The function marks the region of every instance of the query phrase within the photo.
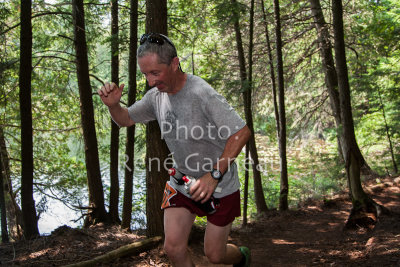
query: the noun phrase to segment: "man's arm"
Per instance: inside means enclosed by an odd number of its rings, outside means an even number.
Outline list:
[[[98,92],[99,95],[104,104],[108,107],[110,114],[115,123],[121,126],[130,126],[135,123],[129,116],[128,109],[121,106],[119,102],[122,95],[123,87],[124,89],[124,83],[119,87],[114,83],[107,83],[99,89]]]
[[[229,137],[227,141],[223,152],[219,160],[213,167],[219,170],[223,174],[226,172],[231,164],[235,159],[249,139],[251,135],[250,129],[246,125],[240,130],[236,133]],[[209,199],[212,195],[214,191],[218,184],[218,181],[211,177],[211,175],[209,172],[197,180],[196,184],[191,188],[191,195],[193,200],[197,201],[202,200],[202,204]]]

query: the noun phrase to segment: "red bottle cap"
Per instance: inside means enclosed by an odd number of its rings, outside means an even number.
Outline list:
[[[171,168],[168,170],[168,174],[172,176],[174,176],[176,173],[176,169],[175,168]]]
[[[190,180],[185,176],[183,176],[182,179],[185,183],[189,182]]]

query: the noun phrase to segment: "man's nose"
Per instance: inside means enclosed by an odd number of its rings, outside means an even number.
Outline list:
[[[149,76],[147,78],[148,83],[150,87],[154,87],[155,83],[155,79],[153,77]]]

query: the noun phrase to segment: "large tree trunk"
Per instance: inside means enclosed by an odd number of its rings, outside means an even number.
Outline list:
[[[82,0],[72,0],[72,6],[73,14],[76,57],[76,63],[78,83],[81,105],[81,119],[85,148],[85,156],[89,194],[89,207],[90,211],[85,220],[84,226],[87,226],[101,222],[107,221],[107,216],[104,204],[104,199],[103,188],[100,171],[100,167],[98,153],[98,148],[95,127],[92,93],[89,76],[89,67],[85,31],[84,7]]]
[[[268,211],[263,191],[262,184],[261,174],[259,168],[259,162],[255,140],[252,114],[251,107],[251,88],[248,82],[246,69],[245,62],[244,52],[241,35],[239,21],[239,16],[238,12],[235,12],[234,17],[234,26],[236,38],[237,47],[239,64],[240,68],[240,77],[242,85],[246,122],[251,132],[251,136],[249,142],[249,146],[251,158],[252,158],[253,170],[254,188],[256,205],[258,213],[263,213]],[[235,5],[237,4],[236,0],[231,0],[232,4]]]
[[[333,0],[332,4],[333,23],[335,46],[334,44],[335,53],[336,69],[338,80],[340,107],[340,111],[342,126],[340,133],[341,137],[343,153],[345,164],[350,196],[353,204],[352,211],[347,222],[347,227],[352,227],[356,225],[366,226],[377,222],[365,213],[373,213],[376,218],[382,210],[382,207],[375,203],[364,191],[361,184],[360,173],[363,159],[359,157],[359,153],[357,153],[357,144],[354,131],[354,126],[351,107],[351,99],[345,50],[343,24],[343,12],[341,0]]]
[[[31,239],[39,236],[38,224],[37,223],[38,219],[36,213],[35,202],[33,198],[33,171],[34,167],[33,162],[33,140],[31,91],[32,57],[32,36],[31,13],[31,0],[21,1],[21,22],[20,45],[20,61],[19,82],[20,90],[19,94],[21,122],[21,200],[23,223],[24,235],[26,239]]]
[[[148,124],[146,130],[146,146],[147,150],[146,157],[146,186],[147,190],[146,195],[147,236],[151,237],[154,236],[163,235],[163,213],[160,207],[161,205],[165,184],[169,177],[167,171],[164,167],[164,163],[168,157],[169,151],[164,140],[161,139],[161,132],[157,121],[153,121]],[[167,0],[147,0],[146,13],[146,33],[155,32],[167,35]]]
[[[111,118],[111,129],[110,152],[110,202],[109,213],[110,221],[114,223],[120,223],[118,208],[119,200],[119,177],[118,173],[119,167],[118,165],[119,161],[119,127]],[[119,42],[118,38],[119,34],[118,19],[118,0],[112,0],[111,3],[111,71],[111,81],[118,85],[119,85]]]
[[[11,238],[15,240],[19,240],[22,236],[22,224],[23,226],[22,217],[22,213],[21,209],[16,201],[15,195],[13,190],[10,173],[9,158],[7,150],[6,143],[2,127],[0,125],[0,170],[3,175],[3,186],[5,199],[6,209],[6,215],[8,222],[8,226]]]
[[[280,166],[281,178],[280,189],[280,193],[279,210],[288,210],[288,197],[289,189],[287,168],[286,145],[286,121],[284,96],[284,78],[283,71],[282,48],[281,32],[280,13],[279,0],[274,0],[274,7],[276,34],[277,63],[278,81],[278,85],[279,117],[279,144]]]
[[[125,170],[125,176],[124,195],[121,227],[125,229],[130,229],[131,218],[132,214],[132,200],[133,186],[134,164],[134,155],[135,133],[135,125],[134,125],[127,128],[127,135],[125,153],[126,157]],[[128,74],[129,78],[128,99],[128,106],[132,105],[136,99],[136,73],[137,67],[136,61],[137,39],[137,30],[138,8],[138,0],[130,0],[130,29],[129,52],[129,59]]]
[[[309,0],[314,21],[318,36],[323,69],[325,74],[325,81],[329,95],[331,107],[335,121],[338,134],[338,145],[339,155],[344,159],[342,144],[343,142],[342,137],[339,133],[342,126],[341,114],[341,110],[339,98],[338,83],[338,79],[332,53],[332,45],[331,45],[329,29],[324,17],[320,2],[320,0]],[[358,158],[360,158],[362,166],[362,172],[365,174],[374,174],[373,172],[364,159],[358,146],[356,143],[355,152]]]

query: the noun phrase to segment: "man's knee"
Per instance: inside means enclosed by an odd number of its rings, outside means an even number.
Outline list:
[[[168,240],[166,239],[164,243],[164,250],[169,258],[174,261],[174,260],[178,259],[184,255],[187,250],[187,244],[181,244],[180,242],[176,242],[173,240]]]

